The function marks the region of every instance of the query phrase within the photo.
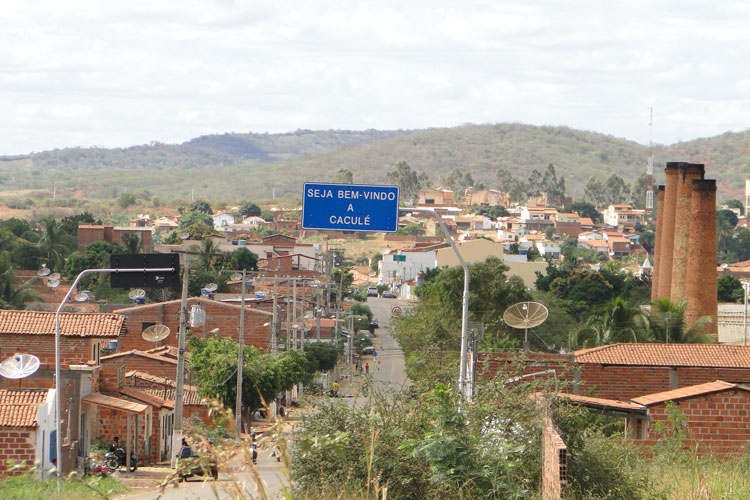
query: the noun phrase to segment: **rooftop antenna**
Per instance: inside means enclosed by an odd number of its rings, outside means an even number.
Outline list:
[[[242,273],[236,272],[230,276],[230,280],[233,281],[238,281],[242,279]]]
[[[142,338],[147,341],[157,343],[157,347],[161,346],[160,345],[160,341],[166,338],[170,333],[170,329],[168,326],[161,324],[156,324],[150,326],[143,330],[142,334]]]
[[[536,302],[519,302],[507,308],[503,315],[503,319],[510,327],[519,329],[523,328],[525,330],[524,337],[524,349],[529,350],[528,335],[528,329],[535,327],[543,323],[548,318],[548,310],[543,304]]]
[[[36,356],[29,354],[16,354],[0,363],[0,376],[10,379],[23,379],[35,373],[40,368],[40,361]]]
[[[650,212],[653,210],[653,160],[654,156],[652,136],[653,136],[653,109],[651,106],[650,111],[650,118],[649,125],[650,129],[649,152],[647,163],[647,181],[646,204],[646,210]]]
[[[58,287],[60,283],[60,279],[53,278],[50,276],[47,281],[46,285],[50,288],[54,288]]]
[[[47,266],[46,264],[42,264],[42,267],[37,271],[37,275],[40,277],[44,277],[50,275],[51,271]]]
[[[77,302],[85,302],[90,298],[89,293],[88,291],[83,291],[78,293],[74,296],[74,300]]]
[[[202,287],[210,292],[213,292],[217,290],[218,288],[218,284],[214,283],[210,283]]]

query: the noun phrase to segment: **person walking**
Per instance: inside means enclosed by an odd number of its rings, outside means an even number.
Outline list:
[[[369,363],[366,363],[365,366],[365,374],[368,375],[369,375]]]
[[[332,385],[332,396],[334,397],[338,397],[340,388],[338,381],[335,381]]]

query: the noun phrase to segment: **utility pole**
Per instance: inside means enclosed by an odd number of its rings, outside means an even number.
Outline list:
[[[182,289],[181,304],[179,317],[178,346],[178,353],[174,411],[174,420],[171,463],[172,467],[176,467],[176,452],[179,451],[182,442],[183,432],[183,405],[184,383],[185,357],[185,343],[187,318],[186,316],[189,273],[188,259],[186,255],[183,265]]]
[[[237,380],[237,386],[235,424],[238,438],[241,438],[242,424],[242,403],[243,381],[244,349],[244,330],[245,310],[246,288],[246,269],[243,269],[242,274],[241,297],[241,307],[238,337],[239,344],[238,355]]]

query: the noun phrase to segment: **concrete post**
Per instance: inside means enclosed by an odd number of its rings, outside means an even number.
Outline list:
[[[663,231],[664,203],[665,197],[665,185],[659,185],[657,193],[657,211],[656,218],[655,241],[653,256],[653,269],[652,282],[651,301],[655,300],[658,298],[657,294],[659,282],[659,272],[661,269],[660,262],[661,238]]]
[[[659,280],[656,298],[669,298],[671,293],[671,279],[673,259],[674,237],[675,212],[677,197],[677,184],[679,167],[680,163],[674,162],[668,162],[665,169],[665,189],[663,214],[661,228],[662,235],[660,239],[659,260]]]
[[[690,241],[687,263],[687,272],[686,295],[688,302],[685,313],[686,328],[692,326],[699,317],[706,316],[712,317],[712,324],[706,327],[705,332],[717,333],[718,329],[717,321],[718,315],[716,261],[717,257],[716,242],[716,181],[712,179],[707,180],[693,179],[691,185],[692,189],[690,231],[689,237]]]
[[[691,215],[691,199],[693,192],[692,179],[703,179],[705,169],[703,164],[683,163],[680,166],[677,183],[677,197],[675,209],[674,238],[672,257],[672,267],[670,299],[676,303],[686,297],[686,288],[687,266],[690,226],[693,219]]]

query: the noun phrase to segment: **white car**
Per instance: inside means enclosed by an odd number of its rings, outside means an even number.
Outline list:
[[[378,297],[378,289],[376,286],[372,286],[367,288],[366,296],[369,297]]]

